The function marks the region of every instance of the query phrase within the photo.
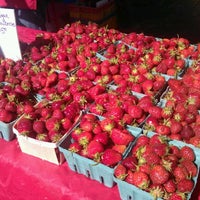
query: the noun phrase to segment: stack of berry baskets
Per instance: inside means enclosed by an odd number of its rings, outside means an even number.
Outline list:
[[[31,113],[22,115],[13,125],[13,131],[17,137],[17,138],[21,151],[27,154],[31,155],[58,165],[64,163],[65,159],[62,153],[60,153],[58,147],[59,143],[63,140],[70,131],[78,122],[82,114],[82,112],[79,108],[78,104],[74,102],[66,103],[68,102],[60,101],[51,102],[46,99],[42,100],[35,105],[34,109]]]
[[[125,155],[137,136],[141,133],[141,129],[136,127],[126,127],[121,125],[114,120],[108,118],[104,118],[88,112],[83,114],[80,121],[77,125],[63,141],[59,145],[59,149],[64,155],[69,166],[71,170],[84,175],[92,180],[95,180],[103,184],[108,187],[113,187],[114,183],[113,176],[114,168],[117,164]]]
[[[168,200],[177,199],[190,199],[197,182],[199,172],[200,160],[199,154],[195,150],[194,148],[178,141],[170,140],[164,137],[153,133],[149,133],[146,135],[141,134],[136,140],[136,141],[130,150],[128,155],[114,168],[114,179],[117,184],[121,199],[125,200],[134,199],[143,199],[147,200],[160,199]]]

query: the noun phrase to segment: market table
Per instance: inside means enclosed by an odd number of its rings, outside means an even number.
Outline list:
[[[53,164],[35,157],[22,153],[18,144],[17,139],[8,142],[0,138],[0,200],[72,200],[101,200],[99,199],[108,200],[120,200],[120,196],[116,184],[113,188],[109,188],[98,182],[76,173],[69,168],[66,162],[60,165]],[[17,27],[20,42],[30,43],[40,31],[31,29],[24,27]],[[200,177],[192,196],[191,200],[200,200]]]

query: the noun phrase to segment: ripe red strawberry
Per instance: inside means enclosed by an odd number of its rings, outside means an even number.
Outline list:
[[[164,188],[165,189],[167,193],[174,193],[176,190],[176,184],[174,180],[173,179],[169,179],[168,181],[163,184]]]
[[[140,156],[139,156],[138,160],[138,164],[141,165],[145,163],[158,164],[161,162],[161,158],[154,152],[149,149],[148,146],[146,149],[144,146],[145,152]],[[143,149],[142,147],[141,150],[140,148],[141,152],[143,152],[142,148]]]
[[[109,118],[106,118],[100,121],[100,125],[103,131],[110,132],[111,132],[114,127],[116,127],[116,122],[113,120]]]
[[[177,183],[177,191],[184,193],[190,193],[192,190],[194,186],[194,184],[193,180],[189,179],[185,179],[181,180],[181,181]]]
[[[1,108],[0,111],[0,121],[7,123],[9,123],[16,119],[16,116],[13,112],[5,110],[6,109]]]
[[[94,126],[94,122],[87,120],[82,119],[79,126],[80,126],[80,128],[84,131],[92,131]]]
[[[131,142],[134,140],[134,136],[129,132],[126,129],[122,130],[121,130],[117,128],[113,128],[111,132],[110,133],[110,137],[114,143],[114,144],[121,145],[126,145],[126,146]]]
[[[200,146],[200,136],[192,136],[194,137],[190,138],[189,143],[193,145],[194,145],[194,146],[199,148]]]
[[[121,163],[122,164],[128,169],[134,171],[136,170],[137,164],[137,159],[133,156],[128,156],[124,158]]]
[[[151,182],[152,180],[153,184],[163,184],[168,181],[169,177],[170,177],[170,173],[164,168],[164,166],[158,164],[153,166],[152,167],[150,174]]]
[[[68,150],[75,153],[79,153],[82,149],[82,147],[78,142],[74,142],[70,144],[68,148]]]
[[[107,145],[109,141],[109,136],[107,132],[101,132],[96,134],[95,133],[93,140],[100,142],[104,145]]]
[[[48,132],[47,131],[45,124],[46,123],[42,120],[35,120],[33,123],[33,129],[36,133],[41,134]]]
[[[59,131],[61,127],[61,121],[54,117],[52,117],[48,118],[45,122],[46,128],[48,131],[53,131],[51,130],[55,131]]]
[[[137,105],[130,105],[128,108],[128,114],[131,114],[129,115],[135,119],[138,119],[142,117],[143,113],[143,112],[142,108]]]
[[[188,146],[183,146],[180,150],[180,155],[182,159],[187,159],[191,161],[194,161],[196,158],[195,154],[192,148]]]
[[[162,118],[167,119],[172,117],[173,113],[173,107],[169,106],[166,106],[162,108],[162,110],[161,114]]]
[[[78,143],[84,147],[85,148],[90,142],[91,140],[92,142],[93,137],[93,133],[88,131],[82,131],[81,133],[77,135],[77,139]]]
[[[132,184],[141,189],[147,189],[149,187],[150,181],[149,176],[145,173],[140,171],[136,171],[134,172],[133,173],[132,180]]]
[[[70,119],[66,118],[65,118],[61,120],[62,128],[66,129],[64,130],[67,131],[68,131],[71,127],[72,129],[73,123]]]
[[[142,136],[138,137],[136,144],[136,145],[140,146],[144,146],[148,144],[150,139],[148,139],[150,138],[145,135],[140,135]]]
[[[187,159],[183,159],[182,161],[181,159],[181,164],[185,166],[191,176],[191,177],[195,177],[197,175],[198,171],[198,169],[196,165],[193,161]]]
[[[103,144],[97,141],[93,140],[91,141],[90,141],[86,148],[88,158],[89,158],[97,162],[101,161],[100,160],[101,154],[103,153],[104,149],[104,148]]]
[[[112,149],[108,148],[103,152],[103,153],[101,157],[101,161],[100,161],[101,163],[106,165],[110,167],[114,167],[120,160],[121,162],[122,156],[119,152],[118,152]]]
[[[162,116],[162,108],[158,106],[151,106],[148,110],[149,114],[154,117],[158,119],[160,119]]]
[[[51,141],[48,134],[46,133],[40,133],[36,134],[36,139],[40,141],[50,142]]]
[[[64,117],[65,116],[63,112],[60,108],[57,108],[53,109],[52,117],[54,117],[59,120],[62,120]]]
[[[171,123],[170,128],[171,134],[176,134],[181,132],[182,128],[183,127],[181,123],[175,120],[171,120]]]
[[[155,129],[155,131],[157,134],[166,136],[170,135],[170,127],[166,125],[162,124],[158,125]]]
[[[127,172],[127,176],[125,177],[125,181],[130,184],[133,184],[133,176],[134,172],[132,170],[128,170]]]
[[[112,149],[122,154],[124,154],[127,148],[127,146],[126,145],[122,145],[114,144],[112,147]]]
[[[17,123],[16,126],[17,131],[18,129],[19,134],[27,136],[30,136],[32,134],[33,130],[33,121],[31,119],[22,117]]]
[[[124,180],[125,179],[127,175],[127,171],[126,167],[122,164],[118,164],[114,171],[114,176],[119,179],[122,180]]]
[[[176,181],[179,182],[183,180],[188,178],[189,177],[189,173],[184,165],[180,164],[178,166],[177,165],[173,171],[173,174],[175,178]]]
[[[51,142],[56,143],[59,141],[60,141],[60,140],[63,136],[65,132],[54,130],[52,129],[48,131],[48,135],[50,139]]]
[[[186,195],[184,193],[176,192],[171,194],[170,193],[169,200],[185,200],[186,199]]]

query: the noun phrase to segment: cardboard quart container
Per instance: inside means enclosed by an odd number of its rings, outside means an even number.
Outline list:
[[[20,117],[14,124],[13,127],[13,131],[17,138],[19,145],[20,148],[22,152],[41,159],[58,165],[62,164],[65,160],[65,158],[62,152],[60,152],[58,148],[59,144],[63,141],[70,131],[74,127],[78,121],[79,117],[83,114],[81,112],[80,115],[77,120],[70,129],[69,132],[68,130],[59,141],[55,143],[51,142],[42,141],[26,136],[20,135],[20,134],[16,128],[17,121],[21,119]]]
[[[114,173],[114,167],[110,167],[105,165],[101,163],[98,163],[94,161],[93,160],[80,155],[69,150],[68,149],[73,140],[70,133],[59,145],[59,149],[64,155],[66,159],[66,161],[68,165],[71,170],[80,174],[84,175],[90,179],[93,180],[97,181],[106,186],[110,188],[114,186],[115,185],[113,173]],[[141,129],[136,127],[129,127],[128,129],[130,133],[136,137],[140,134],[141,134]],[[124,154],[124,157],[130,148],[131,148],[132,144],[128,145],[127,149]]]

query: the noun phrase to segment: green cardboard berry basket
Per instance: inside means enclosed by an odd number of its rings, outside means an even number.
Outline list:
[[[154,197],[148,192],[141,189],[137,187],[132,184],[127,183],[126,181],[122,180],[119,179],[114,176],[114,181],[116,182],[120,196],[121,199],[124,200],[134,200],[138,199],[143,200],[155,200],[155,197]],[[191,197],[194,190],[196,186],[199,174],[200,163],[200,159],[199,152],[196,152],[196,148],[193,147],[193,146],[185,144],[185,143],[173,140],[170,140],[169,143],[171,145],[177,146],[179,148],[186,146],[188,146],[192,148],[195,154],[196,158],[196,159],[194,162],[196,165],[198,169],[197,175],[192,179],[194,182],[194,186],[191,192],[187,194],[186,199],[189,200]],[[156,133],[150,132],[146,135],[149,137],[153,136]],[[164,200],[161,198],[157,198],[157,200]],[[133,144],[132,148],[134,146]],[[139,135],[138,137],[140,137]]]
[[[95,180],[105,185],[106,186],[111,188],[115,185],[113,173],[114,173],[114,168],[112,168],[100,163],[98,163],[92,160],[82,156],[76,153],[74,153],[68,150],[69,145],[73,142],[73,141],[70,134],[70,132],[67,137],[60,143],[58,147],[60,151],[64,154],[66,162],[71,170],[80,174],[84,175],[92,180]],[[129,127],[127,128],[136,138],[140,133],[141,135],[141,129],[136,127]],[[124,157],[125,155],[132,145],[132,143],[130,143],[130,144],[127,148],[126,152],[124,153]]]
[[[16,121],[13,121],[9,123],[5,123],[1,121],[0,122],[0,138],[5,139],[3,140],[9,141],[13,140],[15,138],[15,134],[13,133],[13,129],[12,129],[15,122]]]

